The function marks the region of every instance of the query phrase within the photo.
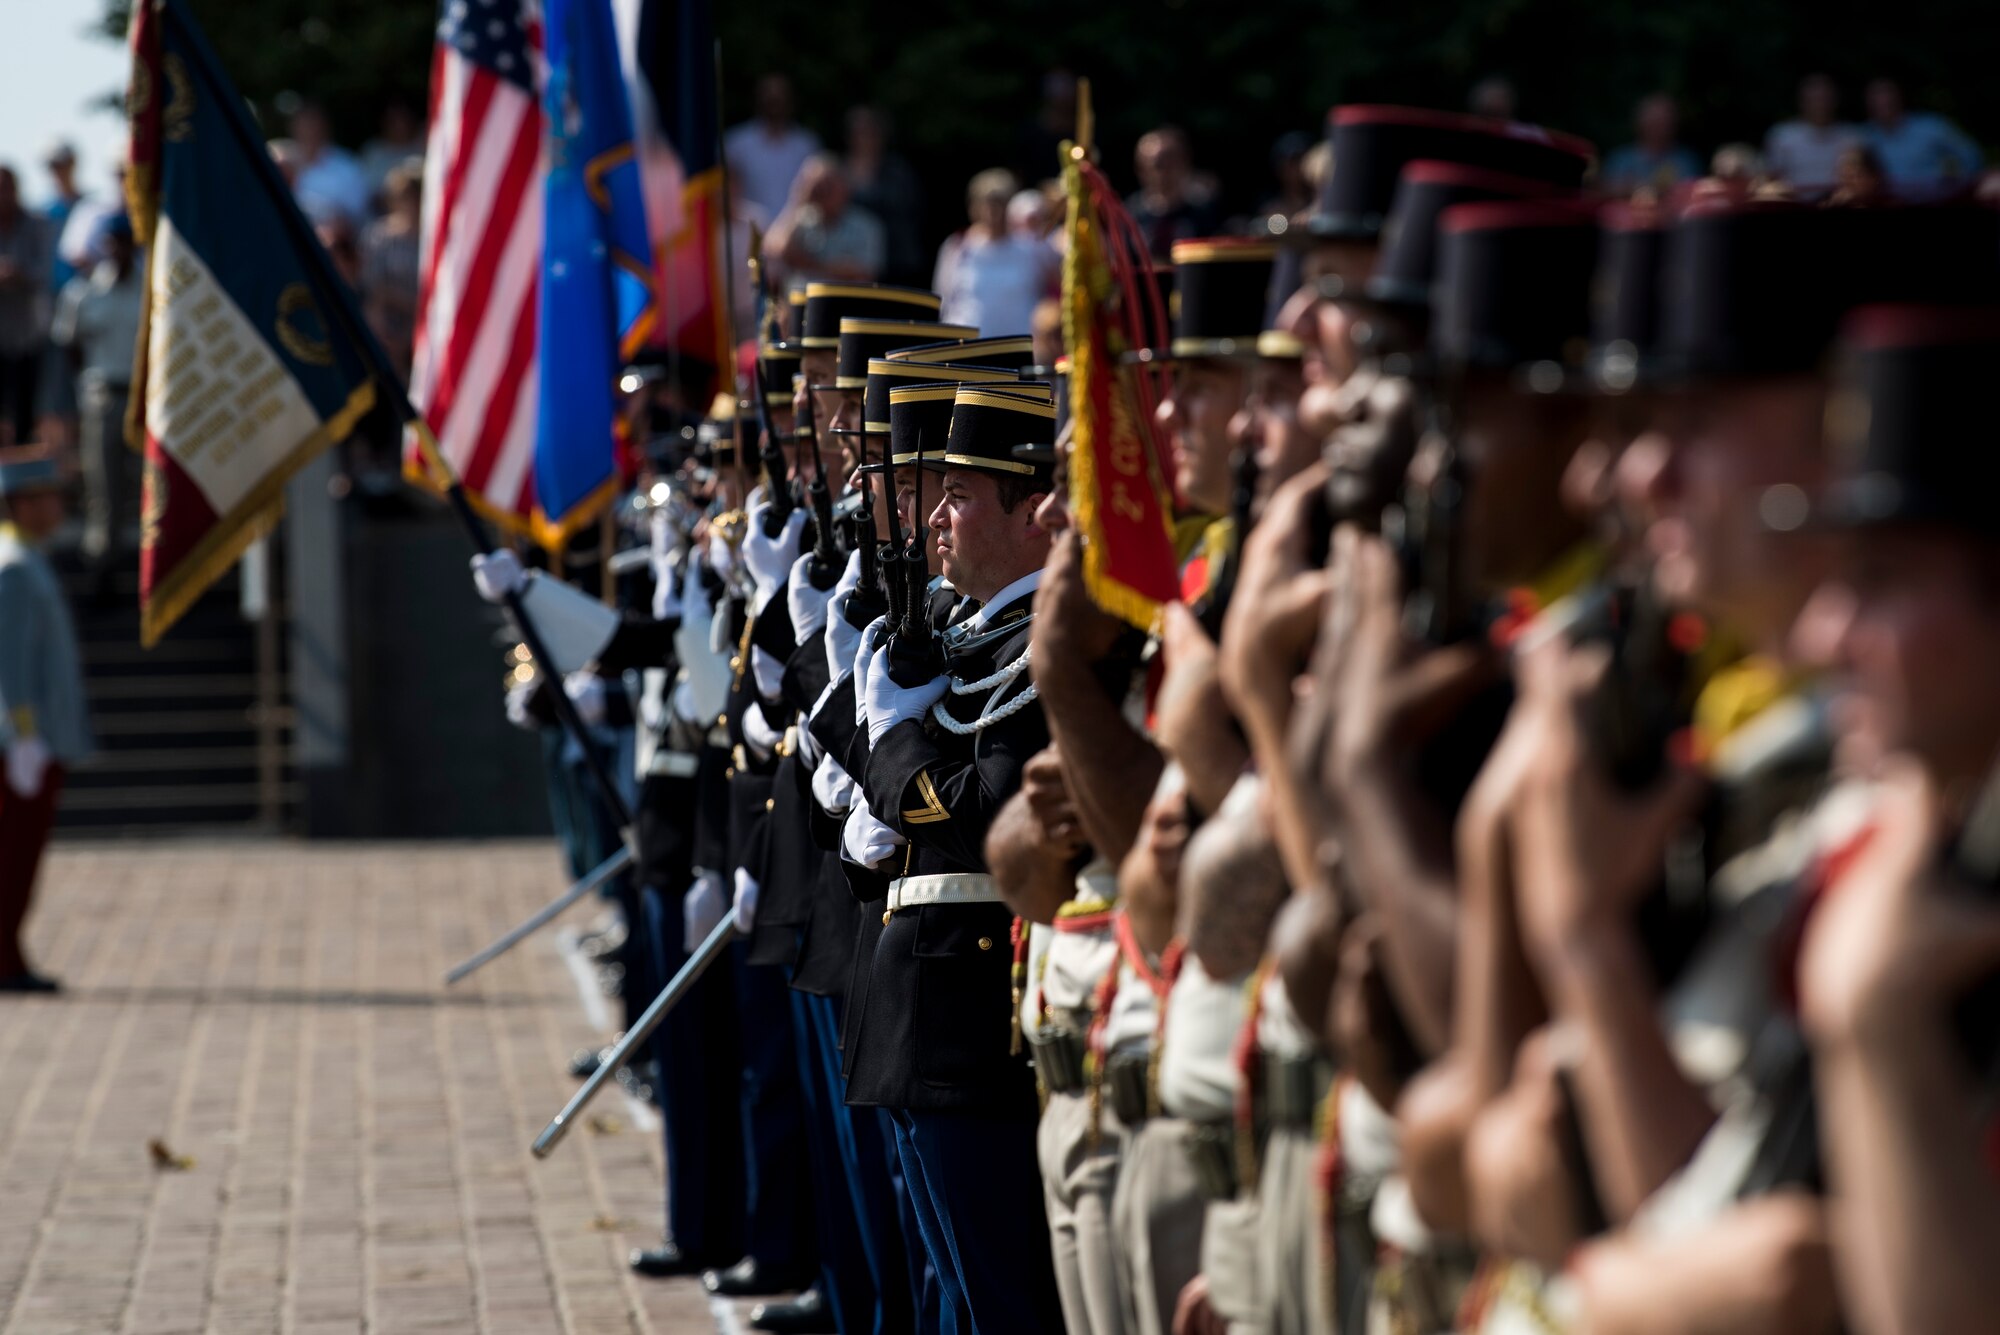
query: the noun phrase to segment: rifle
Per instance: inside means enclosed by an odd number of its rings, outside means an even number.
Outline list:
[[[814,468],[808,491],[816,530],[813,560],[809,568],[809,577],[815,589],[823,592],[831,588],[838,582],[844,563],[835,541],[833,509],[830,490],[824,476],[824,459],[820,447],[813,390],[808,385],[805,397],[807,417],[803,435],[811,440]]]
[[[889,641],[889,674],[898,686],[908,688],[931,682],[945,670],[938,639],[928,617],[927,596],[929,580],[928,562],[924,548],[923,503],[923,456],[921,432],[917,439],[916,496],[911,519],[916,530],[910,543],[888,575],[892,587],[897,581],[897,566],[901,570],[903,613]]]
[[[778,436],[770,420],[763,358],[756,359],[753,379],[758,419],[761,434],[760,457],[766,478],[768,509],[763,524],[766,539],[776,539],[783,530],[794,508],[794,501]],[[761,252],[761,235],[753,229],[748,262],[758,303],[763,312],[760,324],[760,341],[770,320],[770,305],[765,288]],[[739,460],[743,456],[739,439]]]
[[[854,543],[859,555],[859,583],[840,612],[852,627],[863,629],[888,608],[880,585],[880,558],[873,504],[873,487],[864,481],[856,494],[853,507]],[[868,467],[866,422],[857,437],[858,461],[863,470]],[[893,487],[894,483],[889,446],[885,441],[883,469],[886,487]]]

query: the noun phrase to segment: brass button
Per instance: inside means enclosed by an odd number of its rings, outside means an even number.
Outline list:
[[[885,910],[882,916],[882,921],[885,926],[890,923],[893,915],[893,910]]]
[[[726,713],[719,714],[715,725],[718,728],[726,728],[728,723],[728,716]]]
[[[731,767],[725,770],[725,780],[733,780],[736,774],[734,767]]]
[[[987,951],[993,948],[993,941],[991,937],[982,936],[977,942],[978,948],[982,951]]]
[[[732,672],[741,672],[741,656],[732,656],[729,665]]]
[[[775,804],[774,798],[767,798],[763,808],[768,812],[773,811]]]

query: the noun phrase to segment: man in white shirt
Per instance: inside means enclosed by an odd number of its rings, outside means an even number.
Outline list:
[[[728,130],[723,141],[728,168],[743,197],[773,218],[784,210],[789,201],[794,179],[807,160],[821,147],[817,136],[793,123],[793,90],[783,74],[767,74],[758,80],[755,97],[756,118]]]
[[[295,196],[303,212],[316,224],[342,219],[357,229],[369,219],[371,187],[366,173],[352,156],[333,143],[325,112],[316,105],[307,102],[293,115],[290,127],[296,154],[293,182]]]
[[[1840,154],[1861,142],[1861,135],[1854,126],[1837,122],[1838,90],[1830,76],[1815,73],[1802,80],[1798,92],[1798,117],[1776,124],[1766,136],[1766,162],[1771,173],[1803,194],[1830,192],[1837,182]]]

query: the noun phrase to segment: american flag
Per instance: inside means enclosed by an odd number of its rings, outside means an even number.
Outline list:
[[[494,518],[522,527],[535,506],[533,466],[537,404],[536,287],[542,236],[541,154],[543,122],[536,85],[543,47],[538,12],[529,0],[443,0],[434,51],[422,215],[422,257],[411,382],[412,401],[436,437],[441,452],[476,501]],[[425,476],[414,440],[406,451],[406,472],[415,479]]]

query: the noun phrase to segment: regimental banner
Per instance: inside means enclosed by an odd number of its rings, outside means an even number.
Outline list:
[[[146,247],[145,317],[136,354],[127,441],[144,454],[140,588],[142,643],[150,647],[280,514],[285,483],[319,452],[346,437],[396,383],[266,153],[263,141],[180,0],[142,0],[131,13],[133,147],[127,188],[136,238]]]
[[[1142,630],[1155,631],[1163,605],[1179,596],[1179,576],[1172,527],[1172,504],[1141,399],[1138,373],[1127,373],[1119,366],[1119,354],[1147,344],[1135,334],[1146,324],[1140,285],[1153,282],[1142,268],[1143,246],[1135,252],[1126,237],[1109,231],[1122,220],[1122,207],[1088,157],[1064,144],[1064,178],[1068,208],[1062,290],[1064,341],[1068,354],[1071,416],[1070,505],[1083,540],[1087,589],[1098,606]]]

